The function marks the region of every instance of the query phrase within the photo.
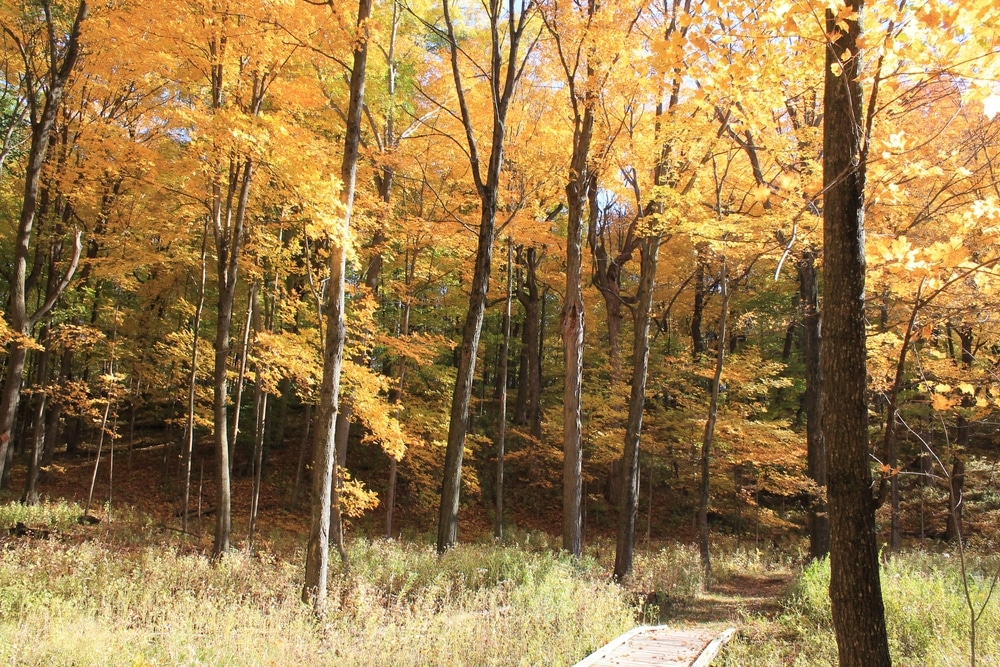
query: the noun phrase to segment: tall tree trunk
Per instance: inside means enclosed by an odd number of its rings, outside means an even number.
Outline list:
[[[405,265],[404,276],[406,291],[402,304],[402,313],[399,328],[399,335],[404,339],[408,337],[410,332],[411,296],[411,288],[416,266],[417,250],[411,254],[408,250],[405,254]],[[396,490],[398,467],[398,461],[396,457],[390,455],[390,465],[386,503],[386,539],[392,539],[394,529],[393,524],[396,500]],[[396,399],[400,406],[396,414],[397,423],[400,420],[406,375],[406,356],[400,356]]]
[[[949,477],[949,510],[946,531],[946,539],[951,542],[962,538],[963,489],[965,478],[965,457],[970,443],[971,433],[971,424],[965,414],[959,414],[957,418],[956,433],[956,446],[952,458],[952,467]],[[974,360],[973,347],[973,331],[971,326],[964,325],[957,328],[961,346],[961,365],[965,369],[970,371]],[[973,396],[963,395],[962,408],[969,409],[976,404]]]
[[[484,177],[471,113],[466,102],[464,84],[459,66],[459,46],[452,18],[449,0],[444,0],[443,6],[454,82],[467,142],[470,164],[481,206],[480,223],[468,312],[465,320],[456,381],[452,399],[444,467],[437,544],[438,551],[443,552],[454,545],[458,538],[458,520],[463,456],[476,358],[489,281],[501,172],[504,161],[505,123],[516,85],[523,71],[520,50],[521,40],[529,18],[527,13],[505,15],[499,0],[490,0],[487,11],[492,40],[491,62],[487,76],[493,103],[492,133],[488,166]],[[501,34],[501,25],[506,25],[506,34]]]
[[[36,505],[39,501],[38,485],[42,452],[45,432],[45,414],[48,394],[47,387],[48,382],[50,351],[48,347],[39,353],[36,374],[37,379],[34,400],[33,432],[32,443],[22,500],[25,504]],[[48,346],[48,328],[44,326],[39,335],[39,340],[42,345]]]
[[[216,517],[213,547],[213,556],[217,557],[229,550],[231,533],[231,453],[234,443],[230,443],[227,408],[229,357],[231,348],[230,339],[238,276],[239,256],[242,247],[243,231],[254,166],[252,161],[248,158],[231,170],[238,175],[230,180],[229,190],[239,190],[237,211],[226,211],[230,197],[223,197],[221,182],[213,183],[213,205],[212,216],[217,254],[218,290],[213,389],[215,445],[216,453]],[[221,81],[218,93],[221,97]]]
[[[205,291],[207,275],[207,244],[208,232],[207,220],[202,242],[199,289],[199,295],[192,327],[192,346],[190,360],[191,367],[188,379],[188,409],[185,439],[184,465],[185,473],[182,530],[188,532],[189,507],[195,424],[197,370],[201,321],[205,298]]]
[[[356,184],[368,48],[367,39],[362,39],[354,51],[350,80],[350,95],[347,114],[341,175],[343,184],[342,199],[345,210],[343,224],[330,252],[330,279],[327,304],[327,322],[322,384],[313,455],[313,469],[310,536],[307,548],[303,601],[312,605],[316,613],[322,616],[326,611],[331,506],[340,501],[336,496],[336,456],[335,427],[339,406],[339,393],[345,335],[345,287],[347,246]],[[359,0],[357,22],[360,31],[370,17],[372,0]],[[346,563],[346,551],[341,550],[341,560]]]
[[[226,407],[228,392],[228,360],[230,344],[229,339],[235,284],[228,286],[223,283],[224,278],[220,282],[216,325],[215,352],[215,363],[213,381],[213,412],[216,458],[216,517],[213,548],[213,555],[218,556],[229,550],[231,526],[230,452]]]
[[[806,378],[806,391],[803,405],[806,415],[807,451],[807,474],[818,487],[817,496],[810,501],[808,522],[810,541],[810,556],[815,559],[825,557],[829,551],[829,520],[826,493],[827,478],[825,445],[822,428],[823,406],[822,400],[823,378],[821,362],[822,354],[822,328],[818,289],[818,277],[815,264],[815,254],[811,248],[803,252],[798,265],[801,304],[803,316]]]
[[[583,209],[588,183],[577,178],[567,185],[569,216],[567,235],[566,291],[561,320],[561,329],[565,359],[564,402],[563,533],[563,549],[576,557],[582,554],[582,390],[584,331],[584,309],[582,295],[582,255]],[[574,173],[588,177],[586,163],[587,153],[582,153],[583,166],[578,172],[574,166]],[[590,123],[587,127],[587,133],[592,132],[592,112],[588,109]],[[579,156],[573,163],[580,161]]]
[[[896,367],[894,379],[887,396],[887,412],[884,436],[885,463],[890,469],[888,481],[891,510],[890,519],[890,550],[898,551],[901,547],[900,502],[898,466],[899,462],[899,448],[897,427],[898,399],[904,379],[906,359],[918,313],[922,304],[920,296],[921,289],[919,288],[904,335]],[[880,483],[880,492],[886,482],[884,477]]]
[[[576,82],[570,77],[570,91],[574,99],[575,116],[574,121],[573,152],[570,165],[570,177],[566,189],[568,214],[566,248],[567,254],[565,299],[561,316],[561,329],[565,361],[564,400],[563,536],[563,549],[575,556],[582,555],[582,393],[584,338],[585,323],[582,290],[582,250],[585,221],[585,208],[590,202],[589,196],[596,174],[591,170],[590,153],[595,118],[594,109],[596,91],[576,92]],[[583,103],[582,115],[577,106],[577,95]]]
[[[826,14],[827,47],[825,69],[823,136],[824,175],[824,303],[823,308],[824,348],[822,363],[824,382],[823,416],[826,445],[830,518],[831,605],[841,667],[878,667],[891,664],[881,591],[869,461],[866,353],[864,219],[865,172],[862,139],[864,125],[859,66],[860,14],[863,0],[848,0],[847,8],[857,14],[841,20],[829,9]]]
[[[507,390],[508,361],[511,321],[511,311],[513,292],[513,249],[512,240],[508,236],[507,243],[507,287],[505,307],[502,326],[502,342],[501,346],[498,376],[498,383],[499,389],[496,444],[497,456],[495,476],[495,507],[494,538],[499,541],[503,540],[503,507],[504,467],[506,436]]]
[[[254,437],[251,458],[252,484],[250,513],[248,535],[248,540],[252,545],[256,532],[256,527],[261,489],[264,442],[266,429],[268,399],[268,395],[264,388],[259,364],[255,364],[254,401]],[[255,293],[252,305],[252,324],[254,339],[263,331],[269,327],[269,323],[264,323],[261,314],[260,294]]]
[[[699,490],[699,507],[698,514],[699,542],[701,563],[707,579],[711,578],[711,563],[708,520],[708,509],[710,497],[710,457],[718,411],[721,377],[724,366],[725,355],[728,332],[727,324],[731,294],[726,261],[723,257],[720,279],[722,301],[715,371],[710,390],[710,400],[703,440],[700,463],[701,475]]]
[[[543,324],[541,314],[542,292],[536,275],[542,258],[535,247],[519,249],[520,261],[524,268],[522,273],[519,269],[519,284],[516,295],[525,312],[523,323],[521,354],[522,370],[519,380],[519,387],[515,418],[515,424],[522,426],[529,426],[530,432],[536,439],[541,437],[541,414],[540,405],[541,383],[541,332]]]
[[[631,573],[635,539],[635,527],[639,501],[639,449],[648,369],[649,331],[660,241],[659,234],[642,238],[639,244],[641,257],[640,280],[637,299],[633,347],[633,365],[628,418],[624,447],[622,471],[622,490],[620,502],[614,580],[621,582]]]
[[[489,277],[496,207],[495,196],[491,201],[483,202],[479,240],[469,307],[463,330],[463,340],[459,353],[458,374],[453,392],[443,478],[442,497],[439,520],[438,537],[438,549],[441,553],[457,543],[457,525],[461,484],[461,473],[465,438],[468,428],[468,414],[472,391],[476,357],[483,318]]]
[[[42,461],[43,466],[51,465],[58,442],[60,429],[60,422],[63,410],[62,402],[55,401],[50,403],[46,411],[46,430]],[[61,385],[65,385],[71,378],[73,352],[70,347],[63,351],[60,363],[61,367],[59,381]]]
[[[53,58],[44,74],[45,82],[37,82],[37,90],[33,82],[29,91],[31,138],[25,169],[25,181],[20,216],[14,242],[13,266],[11,273],[10,299],[7,315],[9,327],[21,336],[30,336],[34,324],[52,308],[58,295],[48,300],[30,317],[27,312],[26,296],[27,260],[38,203],[40,180],[50,137],[67,83],[80,54],[80,37],[82,25],[87,18],[89,7],[86,0],[81,0],[73,25],[62,49],[54,42],[59,31],[54,25],[50,5],[43,5],[50,43],[45,51],[51,51]],[[15,341],[9,345],[2,392],[0,396],[0,481],[10,472],[7,468],[8,451],[19,400],[26,353],[25,344]],[[76,267],[81,248],[78,232],[75,259],[60,284],[59,293],[66,287]],[[34,71],[34,63],[30,62],[29,45],[23,45],[26,71]],[[40,115],[37,108],[38,99],[45,96]],[[61,64],[56,55],[61,50],[63,55]]]
[[[246,378],[252,327],[252,323],[259,285],[256,280],[251,283],[247,299],[246,317],[241,330],[242,334],[239,352],[239,359],[233,403],[232,418],[229,440],[229,465],[231,474],[237,455],[237,441],[240,431],[240,422],[242,411],[243,394],[246,383]]]

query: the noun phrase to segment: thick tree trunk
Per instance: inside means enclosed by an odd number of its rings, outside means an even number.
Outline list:
[[[636,316],[633,345],[633,364],[628,417],[624,447],[622,471],[622,489],[619,512],[614,579],[621,582],[631,573],[635,539],[635,527],[639,501],[639,449],[645,398],[646,383],[648,372],[649,331],[660,241],[659,235],[642,238],[639,245],[641,256],[640,281],[637,295]]]
[[[225,269],[220,269],[220,283],[217,310],[215,349],[215,363],[213,380],[214,434],[216,457],[216,517],[213,547],[213,556],[219,556],[230,549],[231,517],[230,454],[226,404],[228,396],[228,362],[230,347],[229,335],[231,327],[232,311],[235,294],[235,282],[230,285],[223,285]]]
[[[563,549],[576,557],[582,554],[582,387],[584,331],[584,310],[582,294],[582,248],[584,195],[587,185],[577,180],[566,186],[570,212],[567,233],[567,258],[565,299],[561,319],[561,329],[565,359],[564,403],[563,533]]]
[[[823,378],[821,362],[822,356],[822,329],[818,289],[818,277],[815,265],[815,255],[811,248],[803,252],[798,265],[804,336],[806,379],[806,390],[803,407],[806,415],[807,453],[807,474],[815,483],[818,488],[816,497],[811,500],[808,519],[810,542],[810,556],[816,559],[825,557],[829,551],[829,519],[826,495],[827,478],[825,444],[822,428],[823,406],[822,400]]]
[[[576,115],[569,183],[566,187],[568,215],[566,247],[567,251],[565,300],[561,317],[561,327],[565,362],[564,409],[563,529],[563,548],[574,556],[582,555],[582,392],[584,337],[584,309],[582,291],[582,253],[585,213],[595,175],[590,168],[590,150],[594,127],[593,92],[583,94],[585,99],[583,113]]]
[[[869,461],[866,350],[864,220],[864,188],[862,95],[859,80],[859,41],[861,30],[858,16],[840,20],[828,9],[826,17],[827,46],[824,99],[824,302],[823,309],[824,349],[822,365],[824,380],[823,418],[827,455],[832,613],[841,667],[877,667],[891,664],[881,590]],[[860,15],[863,0],[848,0],[847,7]]]

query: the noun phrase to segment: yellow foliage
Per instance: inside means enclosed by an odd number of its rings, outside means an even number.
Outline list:
[[[339,471],[341,478],[340,499],[342,512],[348,517],[359,518],[366,512],[377,508],[379,504],[377,493],[366,488],[362,481],[352,479],[347,470],[341,469]]]

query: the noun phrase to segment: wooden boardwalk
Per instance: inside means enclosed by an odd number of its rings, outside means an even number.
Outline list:
[[[736,632],[732,627],[723,632],[703,627],[673,628],[666,626],[644,626],[636,628],[614,640],[577,664],[576,667],[707,667],[721,648]]]

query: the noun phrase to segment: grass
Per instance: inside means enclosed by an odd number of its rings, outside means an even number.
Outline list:
[[[0,506],[0,528],[19,523],[52,531],[50,539],[0,536],[0,663],[16,665],[506,665],[571,664],[635,624],[636,610],[625,590],[607,583],[607,573],[591,559],[573,561],[548,551],[519,546],[472,545],[459,547],[439,558],[429,545],[357,540],[351,544],[349,571],[335,571],[330,586],[331,613],[320,623],[300,601],[303,554],[237,551],[214,563],[196,549],[182,546],[142,516],[118,510],[114,526],[79,527],[74,520],[83,512],[78,506],[59,503],[29,509],[15,504]]]
[[[321,622],[299,601],[304,558],[299,543],[282,538],[258,550],[238,549],[215,563],[206,557],[201,544],[187,543],[143,514],[122,507],[115,510],[114,521],[86,527],[76,524],[82,507],[54,502],[31,508],[15,503],[0,506],[0,663],[14,665],[278,665],[570,665],[639,622],[684,618],[708,599],[696,548],[678,544],[636,553],[634,574],[627,589],[608,583],[612,545],[596,541],[582,560],[556,554],[547,536],[527,532],[503,547],[490,543],[463,545],[439,557],[429,543],[355,539],[350,544],[350,569],[334,569],[330,584],[331,613]],[[918,551],[887,558],[882,577],[894,665],[968,665],[968,617],[955,555]],[[837,663],[827,592],[830,566],[824,561],[806,567],[775,617],[758,616],[737,605],[719,613],[739,618],[740,632],[720,658],[723,665],[828,665]],[[794,569],[796,556],[720,546],[713,560],[716,581],[762,578]],[[978,625],[979,665],[1000,665],[1000,592],[989,603]],[[975,600],[983,601],[998,558],[970,558],[970,582]],[[35,532],[9,536],[5,529],[20,523]],[[978,553],[994,553],[988,545],[980,545]]]
[[[917,551],[896,555],[883,561],[881,576],[890,646],[894,664],[901,666],[955,666],[969,664],[969,610],[964,596],[958,559],[952,554]],[[779,665],[812,666],[837,664],[837,653],[828,598],[829,562],[825,560],[809,565],[802,574],[794,592],[785,602],[783,613],[776,619],[745,617],[739,636],[726,648],[722,665]],[[995,592],[977,624],[977,665],[1000,665],[1000,600]],[[996,556],[985,558],[971,558],[969,572],[970,589],[978,611],[987,597],[991,577],[1000,563]]]

